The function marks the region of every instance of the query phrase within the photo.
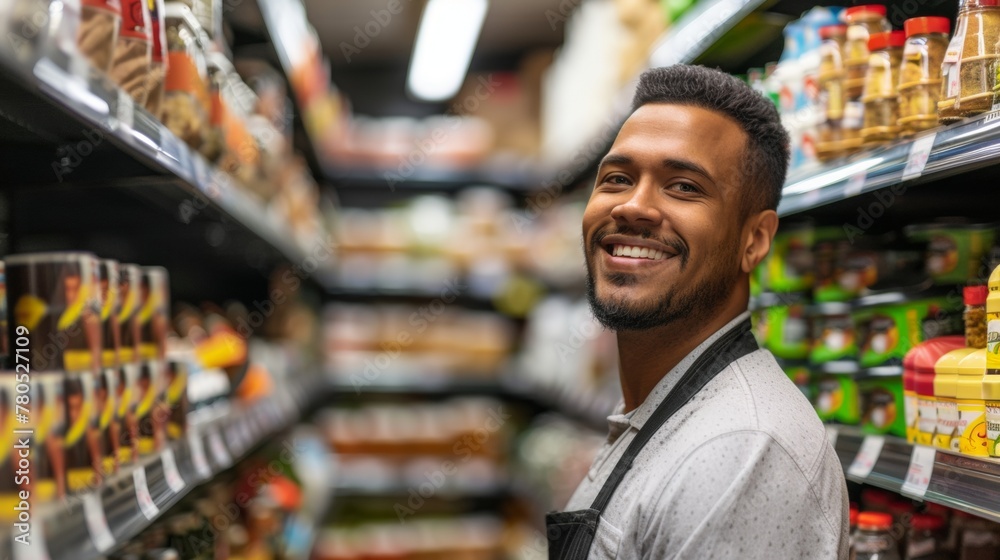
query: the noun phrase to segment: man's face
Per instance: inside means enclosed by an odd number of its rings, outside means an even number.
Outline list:
[[[588,275],[588,296],[595,315],[600,322],[612,330],[643,330],[672,323],[678,319],[711,314],[732,292],[740,273],[740,235],[743,221],[740,209],[746,135],[737,123],[722,115],[699,107],[669,104],[648,104],[636,110],[621,129],[609,153],[599,166],[596,184],[583,218],[583,236]]]

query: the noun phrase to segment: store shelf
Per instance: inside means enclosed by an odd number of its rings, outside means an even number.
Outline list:
[[[930,482],[922,499],[1000,522],[1000,460],[965,456],[938,449],[935,453]],[[897,437],[885,436],[883,445],[870,474],[862,477],[848,473],[847,478],[855,482],[868,484],[898,493],[902,491],[916,446],[912,445]],[[858,428],[845,426],[828,426],[837,433],[835,447],[846,473],[850,468],[867,437]]]
[[[326,293],[329,300],[338,302],[371,304],[384,303],[427,303],[435,299],[447,297],[449,304],[454,304],[464,309],[491,310],[496,309],[492,299],[486,296],[480,296],[464,293],[455,294],[451,289],[442,290],[441,285],[448,285],[446,281],[442,281],[435,289],[421,289],[417,288],[407,289],[371,288],[364,289],[344,287],[340,286],[327,288]]]
[[[273,252],[276,258],[298,265],[308,260],[317,247],[327,248],[326,239],[298,240],[282,220],[229,176],[207,163],[122,91],[77,60],[47,56],[26,63],[18,62],[8,50],[0,47],[0,84],[5,92],[0,101],[0,138],[8,156],[0,166],[0,172],[17,175],[22,193],[29,193],[40,185],[59,185],[54,191],[98,186],[94,193],[111,188],[139,196],[155,196],[168,204],[166,212],[177,230],[207,217],[226,223],[234,223]],[[329,278],[334,262],[322,262],[312,275],[319,280]],[[77,222],[84,223],[89,215],[77,208]],[[57,196],[44,190],[44,196]]]
[[[607,430],[607,417],[619,400],[616,395],[586,393],[566,387],[559,388],[542,386],[527,380],[505,375],[492,380],[459,380],[446,376],[438,376],[411,382],[389,383],[377,380],[369,383],[361,383],[365,378],[361,375],[356,376],[357,384],[351,383],[352,376],[347,373],[331,378],[329,392],[341,400],[370,396],[406,397],[413,396],[443,398],[466,396],[481,396],[498,398],[525,407],[533,415],[549,412],[555,412],[596,431],[603,432]]]
[[[986,114],[922,134],[911,140],[903,141],[791,177],[784,188],[783,199],[778,210],[780,215],[787,216],[806,212],[822,206],[904,183],[907,187],[914,184],[970,172],[1000,162],[1000,110]],[[926,164],[920,170],[918,161],[922,154],[926,154]],[[902,187],[896,187],[899,193],[905,192]],[[906,169],[912,158],[911,169]]]
[[[11,543],[11,533],[3,535],[4,545],[0,553],[7,559],[12,552],[15,558],[44,558],[74,560],[98,559],[106,552],[134,538],[195,487],[228,469],[257,446],[295,421],[315,397],[317,385],[309,379],[258,403],[241,407],[227,405],[193,413],[186,438],[173,442],[163,453],[143,459],[140,464],[126,467],[95,491],[71,497],[59,503],[41,505],[31,512],[31,546]],[[139,502],[145,494],[151,499],[143,505]]]

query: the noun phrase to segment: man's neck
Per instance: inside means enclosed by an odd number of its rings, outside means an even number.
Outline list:
[[[617,336],[620,377],[626,412],[634,410],[643,403],[662,378],[704,341],[746,310],[746,299],[741,304],[734,302],[726,305],[707,320],[701,317],[680,320],[665,326],[642,331],[618,331]]]

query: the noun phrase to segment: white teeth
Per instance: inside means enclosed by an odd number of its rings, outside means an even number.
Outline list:
[[[649,247],[639,247],[619,245],[613,245],[612,252],[612,256],[622,256],[634,258],[643,258],[653,260],[664,260],[667,256],[663,251],[647,248]]]

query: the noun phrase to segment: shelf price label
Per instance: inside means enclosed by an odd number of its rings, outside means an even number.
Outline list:
[[[126,129],[132,129],[134,126],[134,113],[135,111],[134,102],[131,96],[122,90],[118,90],[116,113],[116,118],[121,126]]]
[[[207,459],[204,444],[200,434],[197,430],[191,430],[188,435],[189,446],[191,451],[192,459],[196,472],[201,479],[207,479],[211,477],[212,472]]]
[[[141,511],[146,518],[151,521],[155,519],[159,513],[159,510],[152,498],[149,491],[144,467],[140,466],[133,470],[133,477],[136,499]]]
[[[904,181],[920,177],[926,165],[936,137],[936,132],[915,139],[911,145],[908,158],[902,174],[902,180]]]
[[[103,553],[111,549],[115,544],[115,540],[109,528],[104,510],[99,495],[95,493],[88,493],[83,496],[83,507],[84,519],[90,535],[92,542],[99,552]]]
[[[226,447],[218,430],[216,429],[209,434],[209,447],[214,459],[220,466],[224,468],[228,467],[232,464],[232,460]]]
[[[906,477],[901,488],[902,493],[922,500],[926,493],[932,477],[936,456],[936,448],[921,446],[914,446]]]
[[[873,435],[867,435],[864,439],[860,448],[854,460],[848,470],[847,474],[859,478],[866,478],[872,471],[879,457],[885,441],[883,436]]]
[[[180,492],[185,488],[186,484],[181,476],[176,463],[173,450],[168,448],[161,455],[161,462],[163,467],[165,479],[169,487],[175,494]]]

